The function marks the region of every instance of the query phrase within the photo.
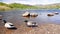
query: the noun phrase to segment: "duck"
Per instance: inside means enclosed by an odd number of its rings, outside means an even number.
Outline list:
[[[36,13],[30,13],[30,16],[35,17],[39,15]]]
[[[9,29],[17,28],[10,22],[5,21],[7,20],[3,20],[4,24],[5,22],[4,26]]]
[[[30,14],[28,11],[23,14],[22,15],[23,17],[27,17],[31,15]]]
[[[0,20],[2,20],[2,15],[0,15]]]
[[[58,12],[54,12],[54,14],[60,14]]]
[[[52,13],[48,13],[47,16],[54,16],[54,14]]]
[[[24,22],[25,22],[28,27],[36,27],[37,25],[37,23],[32,21],[25,20]]]

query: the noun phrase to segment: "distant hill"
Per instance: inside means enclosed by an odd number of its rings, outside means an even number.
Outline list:
[[[40,7],[40,9],[60,9],[60,3],[54,3],[56,4],[52,4],[44,5],[37,5],[35,6]]]
[[[60,9],[60,3],[51,4],[45,5],[26,5],[18,3],[14,3],[8,4],[1,2],[0,3],[0,10],[7,10],[18,9]]]

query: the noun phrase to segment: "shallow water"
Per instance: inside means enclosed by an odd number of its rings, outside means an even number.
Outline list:
[[[24,20],[28,20],[37,22],[39,25],[42,24],[52,23],[55,24],[60,24],[60,14],[60,10],[27,10],[28,11],[31,13],[38,13],[38,16],[36,17],[31,17],[25,18],[27,17],[22,17],[22,15],[26,10],[10,10],[12,11],[4,12],[0,12],[1,15],[3,15],[3,19],[7,20],[8,21],[13,23],[18,29],[16,30],[9,30],[5,28],[3,23],[0,23],[0,33],[3,34],[9,34],[7,33],[12,34],[17,34],[18,31],[18,34],[20,33],[23,34],[24,31],[25,33],[33,29],[26,27]],[[53,13],[54,12],[59,12],[59,14],[56,15],[55,13],[54,16],[50,16],[50,17],[46,15],[49,13]],[[1,20],[0,22],[2,22]],[[1,26],[1,24],[2,24],[2,25]]]

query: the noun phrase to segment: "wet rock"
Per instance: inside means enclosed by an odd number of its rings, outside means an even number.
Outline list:
[[[54,14],[60,14],[58,12],[54,12]]]
[[[48,16],[54,16],[54,14],[53,13],[49,13],[49,14],[46,15]]]
[[[37,13],[30,13],[30,16],[35,17],[39,16],[38,15]]]
[[[23,17],[27,17],[31,15],[30,14],[29,12],[24,12],[26,13],[22,14]]]

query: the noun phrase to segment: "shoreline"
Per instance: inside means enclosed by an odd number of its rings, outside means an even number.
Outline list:
[[[7,10],[1,11],[0,9],[0,12],[7,12],[15,10],[27,11],[30,10],[60,10],[60,9],[9,9],[11,10]]]

